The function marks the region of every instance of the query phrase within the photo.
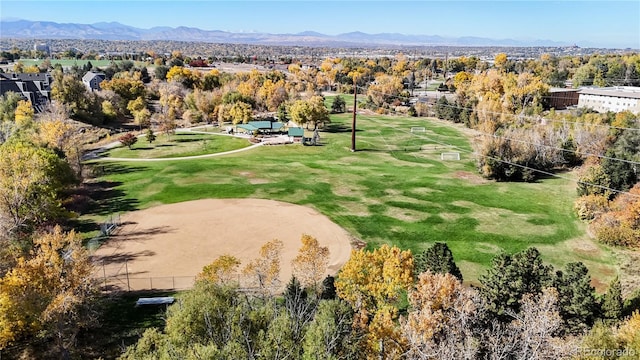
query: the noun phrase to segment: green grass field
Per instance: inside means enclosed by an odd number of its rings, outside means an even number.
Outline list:
[[[263,147],[241,153],[209,159],[155,163],[102,163],[104,174],[100,179],[114,185],[118,199],[109,201],[108,211],[127,211],[165,204],[204,198],[266,198],[314,207],[372,248],[385,243],[418,252],[438,241],[447,241],[467,281],[474,282],[490,263],[494,255],[503,250],[511,253],[533,246],[539,248],[547,261],[558,267],[573,261],[583,261],[589,268],[600,291],[616,273],[615,259],[611,252],[588,239],[584,227],[571,212],[575,195],[575,184],[566,179],[551,178],[535,183],[498,183],[478,177],[469,142],[453,124],[420,118],[373,116],[358,115],[357,152],[349,152],[351,114],[332,115],[332,123],[321,132],[321,146],[294,145]],[[441,152],[460,152],[461,160],[440,160]],[[413,126],[426,127],[426,132],[413,134],[408,130]]]
[[[223,152],[239,149],[251,145],[246,139],[242,139],[224,136],[219,136],[202,134],[182,133],[179,132],[173,135],[157,134],[156,139],[153,143],[149,143],[145,137],[141,137],[136,144],[133,145],[131,149],[123,146],[109,151],[106,156],[122,158],[138,158],[142,159],[157,158],[166,158],[186,156],[193,156]]]

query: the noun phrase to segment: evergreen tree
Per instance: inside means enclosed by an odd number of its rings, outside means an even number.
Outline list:
[[[151,128],[148,128],[146,133],[146,137],[149,143],[151,143],[156,140],[156,136]]]
[[[590,278],[588,274],[588,269],[580,262],[567,264],[564,272],[560,271],[557,272],[554,280],[554,286],[558,293],[558,299],[559,311],[563,321],[563,331],[574,334],[579,334],[587,330],[593,325],[596,315],[597,306],[596,299],[594,294],[595,290],[590,284]]]
[[[329,275],[323,280],[322,285],[322,289],[321,293],[320,298],[324,300],[332,300],[336,298],[336,294],[335,279],[333,276]]]
[[[640,135],[637,131],[629,130],[624,130],[617,139],[613,145],[606,153],[607,157],[602,162],[602,168],[609,177],[611,181],[611,187],[617,190],[621,190],[625,191],[632,187],[639,179],[637,169],[632,163],[618,160],[640,161]],[[630,126],[638,127],[637,121]]]
[[[492,266],[487,273],[479,278],[481,285],[480,294],[486,303],[487,311],[494,316],[501,320],[508,321],[512,319],[509,313],[519,313],[521,300],[525,294],[539,294],[545,286],[550,285],[550,276],[551,268],[543,264],[539,251],[533,247],[511,256],[504,253],[497,255],[492,262]]]
[[[331,108],[332,113],[344,113],[346,110],[346,104],[344,99],[339,95],[338,95],[334,97],[333,102]]]
[[[460,270],[454,261],[452,253],[446,243],[436,242],[434,245],[417,256],[415,262],[416,270],[416,274],[419,274],[429,270],[433,273],[439,273],[444,274],[448,273],[456,277],[462,282],[463,278]]]
[[[289,115],[287,110],[287,106],[283,103],[278,106],[277,113],[278,121],[283,123],[287,123],[290,120]]]
[[[442,119],[447,119],[449,112],[449,103],[446,97],[442,96],[437,100],[435,108],[435,114],[437,118]]]
[[[621,319],[623,310],[623,306],[622,289],[620,281],[617,276],[610,284],[609,288],[607,292],[602,299],[602,318],[609,321],[614,322]]]
[[[622,316],[623,318],[627,317],[631,315],[636,311],[640,311],[640,289],[637,289],[631,293],[624,301],[623,313]]]

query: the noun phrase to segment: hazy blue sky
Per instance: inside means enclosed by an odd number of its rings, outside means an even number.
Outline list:
[[[221,30],[239,32],[296,33],[309,30],[332,35],[354,31],[370,33],[393,32],[407,34],[486,37],[496,39],[541,39],[558,41],[585,46],[640,48],[640,0],[612,1],[544,1],[540,0],[482,1],[431,1],[425,0],[403,1],[241,1],[219,1],[211,0],[189,1],[136,0],[128,1],[108,1],[100,0],[62,1],[0,0],[0,15],[3,19],[12,18],[46,21],[82,23],[88,24],[104,21],[114,21],[141,28],[160,26],[187,26],[210,30]]]

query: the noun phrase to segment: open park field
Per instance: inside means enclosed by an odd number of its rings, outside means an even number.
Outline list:
[[[261,147],[234,154],[204,159],[160,162],[101,162],[103,173],[98,180],[111,189],[111,196],[89,217],[95,222],[113,212],[123,213],[199,199],[269,199],[300,205],[323,214],[348,232],[352,238],[365,243],[371,248],[385,243],[420,252],[438,241],[447,242],[467,282],[474,283],[500,251],[517,252],[531,246],[538,247],[546,261],[559,268],[570,262],[581,261],[589,268],[595,286],[602,291],[617,272],[616,259],[610,250],[592,241],[572,212],[576,184],[564,178],[550,178],[534,183],[499,183],[482,179],[477,173],[468,137],[456,125],[432,119],[358,115],[357,152],[350,152],[350,114],[332,115],[332,123],[321,132],[321,146],[294,145]],[[211,233],[223,234],[230,226],[221,225],[216,219],[228,211],[224,206],[212,206],[200,225]],[[281,235],[256,230],[248,236],[258,245]],[[312,222],[296,230],[298,240],[302,233],[313,234],[318,225]],[[233,213],[239,224],[250,224],[255,218],[247,214]],[[461,160],[441,160],[442,152],[459,152]],[[280,231],[299,219],[294,216],[283,220]],[[411,133],[411,127],[426,127],[425,133]],[[166,275],[184,275],[177,269],[166,269]],[[176,228],[167,214],[165,226]],[[142,216],[136,222],[143,226],[146,219]],[[185,237],[176,237],[173,242],[182,243]]]
[[[108,152],[108,156],[113,157],[132,158],[141,159],[182,157],[195,156],[230,151],[240,149],[252,145],[245,139],[237,138],[228,136],[183,132],[178,132],[172,135],[157,134],[156,139],[150,144],[145,136],[141,137],[129,150],[126,146],[113,149]]]

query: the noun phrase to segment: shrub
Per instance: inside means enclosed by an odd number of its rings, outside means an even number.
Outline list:
[[[592,223],[592,228],[598,241],[602,242],[609,245],[620,246],[631,246],[637,242],[636,238],[640,235],[637,231],[621,223],[616,217],[614,213],[610,212],[602,215],[595,219]]]
[[[592,194],[579,197],[574,204],[574,210],[579,218],[584,221],[590,221],[594,219],[601,214],[607,211],[609,207],[609,203],[607,197],[602,195]]]

